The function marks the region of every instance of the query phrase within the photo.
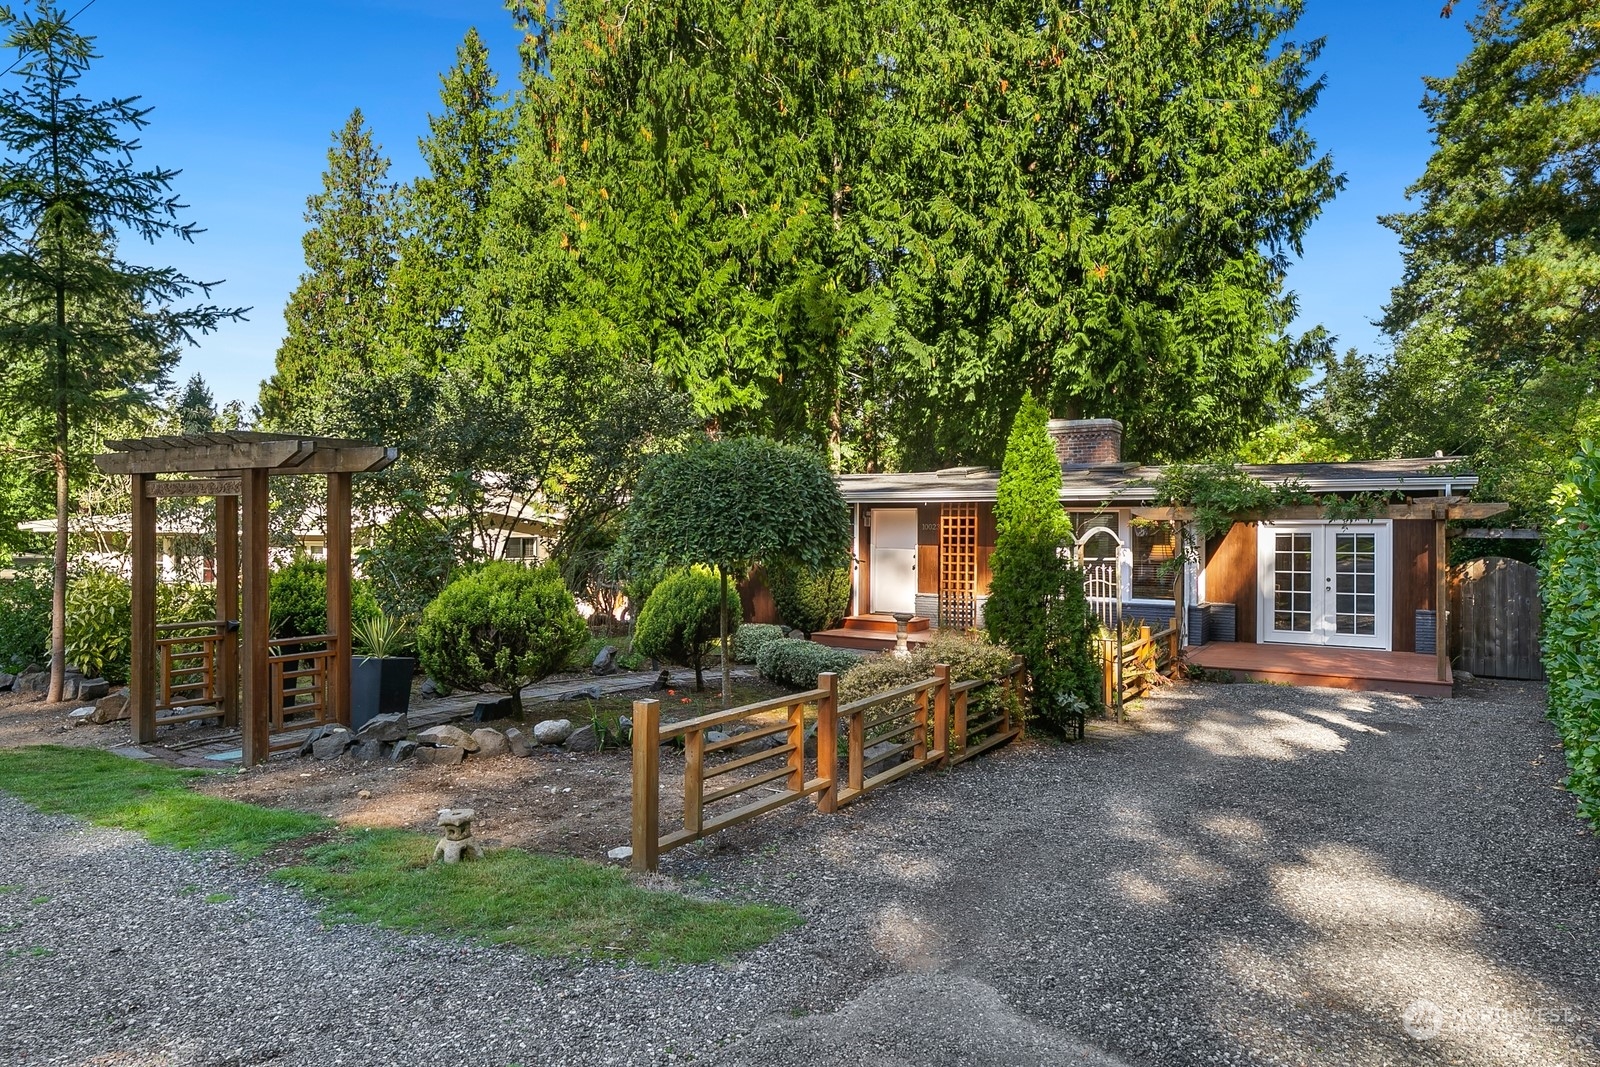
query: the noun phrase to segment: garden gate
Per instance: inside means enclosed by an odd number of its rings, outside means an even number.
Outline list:
[[[1503,557],[1488,557],[1468,561],[1451,568],[1449,582],[1450,615],[1449,619],[1450,645],[1456,651],[1455,666],[1474,675],[1510,679],[1543,680],[1544,674],[1540,645],[1541,607],[1538,571],[1527,563]]]

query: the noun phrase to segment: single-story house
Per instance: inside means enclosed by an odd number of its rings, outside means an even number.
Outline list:
[[[1447,695],[1452,679],[1437,614],[1447,571],[1445,525],[1448,519],[1487,517],[1505,506],[1465,501],[1479,480],[1452,457],[1244,466],[1241,471],[1266,483],[1297,483],[1320,498],[1384,493],[1391,501],[1370,518],[1342,519],[1323,506],[1288,508],[1240,522],[1201,545],[1191,511],[1154,506],[1159,468],[1122,461],[1122,425],[1113,419],[1052,420],[1050,427],[1064,476],[1060,499],[1074,521],[1091,602],[1118,608],[1101,616],[1144,621],[1159,629],[1176,619],[1193,664],[1250,678]],[[853,515],[854,578],[849,619],[838,629],[812,635],[816,641],[843,647],[881,648],[895,640],[895,613],[909,613],[910,640],[924,639],[933,627],[980,627],[989,587],[998,471],[964,467],[920,473],[842,475],[836,479]],[[1206,640],[1208,617],[1221,640]]]

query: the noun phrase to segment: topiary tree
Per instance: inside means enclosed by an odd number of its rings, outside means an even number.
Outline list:
[[[451,687],[472,691],[496,690],[511,695],[517,715],[522,716],[521,689],[559,670],[587,637],[587,628],[557,568],[549,563],[532,569],[499,560],[467,569],[454,578],[424,611],[415,639],[421,664],[431,677]]]
[[[634,567],[701,565],[716,568],[726,604],[729,577],[756,562],[794,561],[818,568],[845,564],[851,526],[848,510],[825,464],[816,454],[758,436],[717,440],[699,439],[682,452],[657,455],[646,465],[625,516],[625,552]],[[725,610],[720,621],[723,699],[731,697],[729,615]]]
[[[813,567],[796,561],[776,560],[766,568],[767,580],[782,621],[806,635],[838,625],[847,614],[850,594],[851,570],[848,566]]]
[[[730,591],[709,568],[696,567],[672,573],[655,587],[638,616],[633,647],[642,654],[688,665],[694,669],[697,691],[704,691],[703,668],[706,652],[718,635],[724,607],[736,625],[743,614],[737,591]]]
[[[1048,413],[1029,393],[1023,397],[1009,436],[995,506],[997,540],[991,560],[992,582],[985,608],[986,626],[993,637],[1024,657],[1032,679],[1034,712],[1053,729],[1063,732],[1075,706],[1093,706],[1100,673],[1094,657],[1094,621],[1084,596],[1082,576],[1074,561],[1072,526],[1060,502],[1061,470],[1047,427]]]

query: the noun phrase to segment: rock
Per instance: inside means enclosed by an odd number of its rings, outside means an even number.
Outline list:
[[[372,739],[368,740],[358,740],[350,752],[356,760],[362,762],[374,762],[385,758],[387,746],[383,740]]]
[[[530,757],[533,753],[535,745],[521,729],[513,727],[506,730],[504,736],[511,755],[520,758]]]
[[[405,738],[407,731],[407,720],[405,715],[400,713],[379,714],[368,720],[356,732],[356,739],[361,742],[393,742]]]
[[[479,745],[468,732],[458,727],[446,724],[437,726],[421,731],[417,736],[417,741],[425,746],[454,747],[459,748],[466,752],[475,752]]]
[[[319,760],[332,760],[341,757],[354,741],[354,735],[342,726],[334,726],[322,734],[312,745],[312,755]]]
[[[651,687],[652,690],[663,690],[671,687],[670,674],[668,670],[662,669],[655,682]]]
[[[477,755],[485,757],[498,756],[506,753],[509,747],[507,737],[498,731],[490,728],[480,728],[473,731],[471,735],[473,739],[477,744]]]
[[[706,744],[713,744],[731,740],[731,735],[723,731],[712,729],[705,732],[704,739]]]
[[[427,678],[422,684],[419,690],[422,695],[433,697],[439,695],[439,685],[431,678]]]
[[[511,696],[505,696],[478,702],[474,707],[472,721],[479,723],[515,717],[516,711],[514,703]]]
[[[460,764],[466,756],[466,749],[454,746],[431,747],[427,746],[418,746],[414,754],[416,759],[419,763],[427,765],[441,765],[445,766]]]
[[[416,742],[408,740],[399,740],[394,743],[390,751],[390,761],[399,762],[411,757],[418,751],[419,747]]]
[[[124,688],[100,698],[95,705],[95,714],[91,720],[98,724],[105,724],[130,718],[128,689]]]
[[[15,682],[15,676],[7,673],[0,673],[0,691],[7,691],[11,690]]]
[[[13,687],[14,691],[21,693],[42,693],[48,689],[49,681],[48,672],[33,670],[17,676]]]
[[[566,741],[572,733],[574,728],[572,722],[566,719],[545,720],[534,725],[533,730],[533,735],[536,742],[542,745],[559,745]]]
[[[607,851],[607,859],[618,862],[626,862],[631,860],[633,854],[633,850],[631,846],[620,846]]]
[[[338,724],[323,724],[312,728],[303,741],[298,753],[301,757],[312,754],[314,744],[331,731],[346,729]]]
[[[571,732],[567,738],[564,747],[570,752],[588,753],[598,750],[600,744],[598,734],[593,725],[586,725]]]
[[[75,727],[92,723],[95,710],[93,706],[79,708],[69,713],[67,719],[69,727]]]
[[[616,646],[608,645],[602,648],[595,658],[591,666],[591,674],[602,676],[615,673],[617,669],[616,662],[619,652]]]
[[[632,722],[629,716],[624,715],[618,717],[618,725],[619,731],[631,732],[632,726]]]
[[[1461,682],[1463,683],[1475,681],[1475,676],[1466,670],[1455,669],[1453,672],[1453,678],[1455,682]]]
[[[601,699],[604,695],[603,690],[597,685],[585,687],[567,694],[561,698],[569,701]]]
[[[111,688],[109,681],[101,678],[87,679],[79,683],[77,691],[77,699],[85,701],[96,701],[108,694]]]
[[[372,795],[369,790],[364,789],[359,791],[357,795],[359,799],[370,799]]]

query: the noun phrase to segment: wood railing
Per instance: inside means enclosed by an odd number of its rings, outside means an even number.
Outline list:
[[[951,683],[948,665],[936,665],[934,675],[839,707],[836,674],[822,673],[814,690],[662,725],[659,700],[635,700],[633,723],[632,865],[639,870],[656,870],[659,854],[814,795],[819,812],[828,813],[921,768],[959,762],[1024,733],[1019,699],[1022,665],[1019,659],[1001,679]],[[660,747],[681,737],[684,749],[682,827],[660,834]],[[979,722],[968,721],[973,694],[991,685],[1001,690],[1000,697]],[[815,706],[816,745],[815,774],[806,778],[806,708]],[[777,723],[756,723],[750,730],[708,742],[709,731],[780,713]],[[763,787],[770,791],[724,813],[708,818],[707,807]],[[782,743],[742,754],[739,750],[775,735]],[[707,783],[727,775],[738,776],[707,791]],[[840,776],[841,748],[846,770]]]
[[[157,670],[155,702],[157,725],[174,724],[215,717],[221,713],[221,697],[218,664],[222,644],[227,636],[226,625],[221,619],[197,622],[160,624],[156,628],[155,650]]]
[[[1148,625],[1141,625],[1137,637],[1121,642],[1115,637],[1104,637],[1101,642],[1103,663],[1103,700],[1108,711],[1118,711],[1125,702],[1145,696],[1154,685],[1157,677],[1172,677],[1178,668],[1180,635],[1178,621],[1175,617],[1166,628],[1153,633]],[[1112,657],[1120,657],[1120,672],[1117,663]]]
[[[274,639],[268,642],[269,704],[269,732],[275,734],[309,727],[332,721],[328,692],[330,668],[339,650],[337,637],[330,634]]]

